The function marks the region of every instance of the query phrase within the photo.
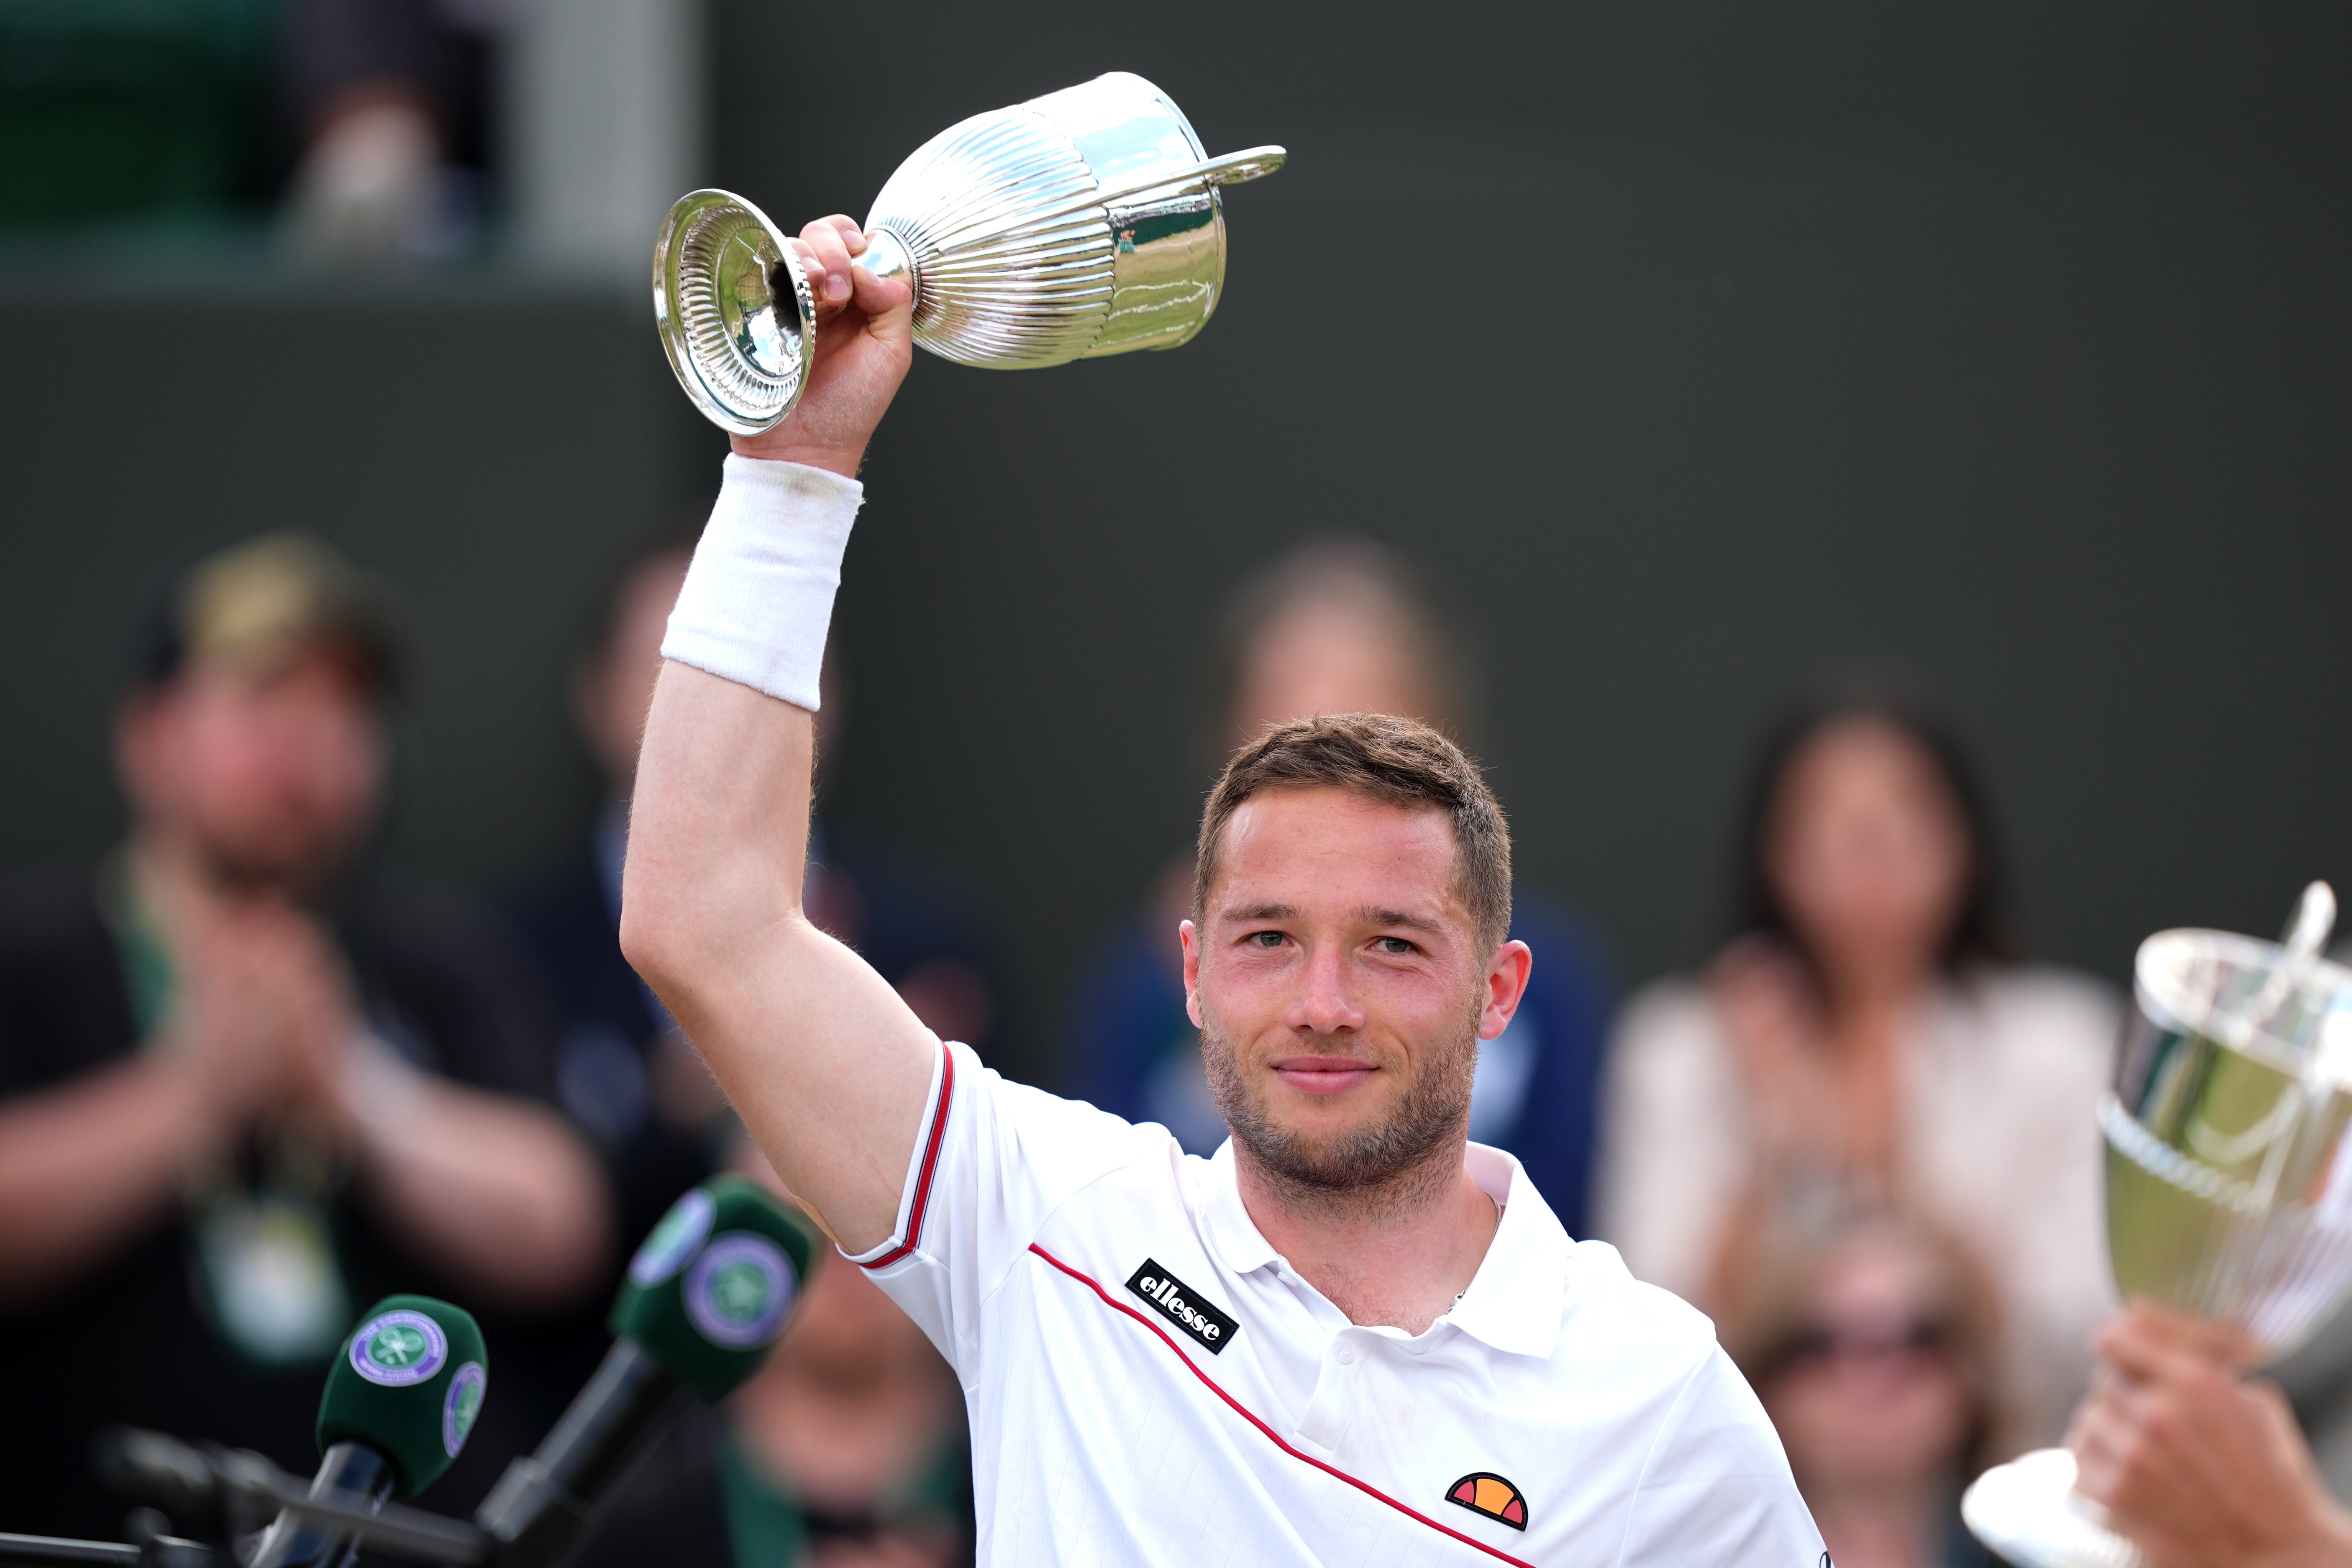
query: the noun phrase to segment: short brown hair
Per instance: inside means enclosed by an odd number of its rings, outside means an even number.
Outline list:
[[[1275,727],[1234,754],[1208,799],[1198,839],[1194,895],[1195,920],[1205,921],[1207,897],[1218,868],[1222,834],[1235,811],[1254,795],[1280,786],[1335,786],[1383,804],[1443,811],[1448,816],[1455,838],[1455,878],[1481,942],[1490,947],[1506,940],[1511,919],[1510,840],[1505,815],[1475,763],[1441,732],[1415,721],[1387,714],[1321,715]]]

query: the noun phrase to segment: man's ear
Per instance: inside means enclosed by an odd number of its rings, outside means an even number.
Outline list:
[[[1203,1027],[1199,997],[1200,937],[1194,922],[1189,919],[1180,922],[1180,940],[1182,950],[1182,971],[1188,1016],[1195,1027]]]
[[[1532,950],[1523,942],[1513,940],[1501,943],[1494,952],[1486,979],[1486,993],[1477,1037],[1484,1041],[1496,1038],[1507,1028],[1523,997],[1532,969]]]

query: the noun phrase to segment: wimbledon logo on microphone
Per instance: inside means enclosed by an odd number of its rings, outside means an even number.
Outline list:
[[[453,1458],[460,1452],[480,1411],[486,1389],[486,1370],[479,1362],[467,1362],[457,1369],[447,1391],[442,1418],[442,1438],[446,1453]]]
[[[368,1321],[352,1337],[348,1354],[352,1366],[364,1380],[384,1386],[405,1388],[432,1379],[446,1362],[449,1349],[442,1328],[429,1316],[414,1310],[397,1310]]]
[[[702,1243],[714,1221],[715,1203],[710,1194],[698,1187],[686,1193],[668,1211],[638,1249],[628,1268],[631,1280],[641,1289],[650,1289],[677,1273]]]
[[[749,1350],[763,1344],[774,1335],[790,1307],[797,1286],[793,1270],[774,1241],[753,1232],[730,1232],[714,1238],[692,1264],[683,1292],[685,1308],[696,1329],[713,1343],[729,1350]]]

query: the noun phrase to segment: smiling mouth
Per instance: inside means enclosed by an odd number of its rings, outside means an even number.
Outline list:
[[[1276,1060],[1272,1065],[1276,1076],[1294,1089],[1311,1095],[1333,1095],[1353,1089],[1369,1080],[1375,1069],[1369,1064],[1356,1058],[1340,1057],[1294,1057]]]

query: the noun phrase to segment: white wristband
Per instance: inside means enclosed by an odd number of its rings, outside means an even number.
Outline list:
[[[860,482],[806,466],[730,455],[725,461],[723,485],[669,618],[661,651],[665,658],[708,671],[813,711],[819,708],[819,674],[842,558],[863,493]]]

